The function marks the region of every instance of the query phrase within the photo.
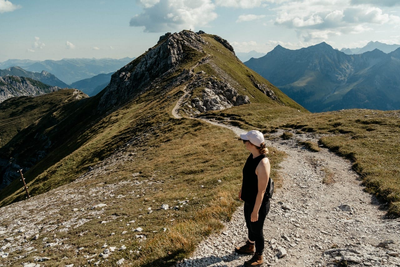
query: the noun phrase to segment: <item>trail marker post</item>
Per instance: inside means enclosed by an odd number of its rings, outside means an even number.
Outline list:
[[[30,198],[29,191],[28,193],[28,188],[26,184],[25,179],[22,172],[22,169],[20,169],[19,172],[21,176],[20,182],[21,181],[23,182],[27,197],[28,198]]]

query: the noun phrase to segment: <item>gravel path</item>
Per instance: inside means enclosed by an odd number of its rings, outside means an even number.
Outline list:
[[[268,146],[274,146],[288,155],[281,165],[280,173],[283,179],[283,187],[278,190],[271,201],[271,209],[264,226],[266,246],[264,253],[265,265],[278,266],[400,266],[400,219],[384,219],[385,211],[380,210],[378,201],[369,194],[364,192],[360,179],[356,173],[351,170],[351,163],[331,153],[326,149],[321,149],[320,153],[311,152],[298,145],[296,140],[285,141],[276,137],[276,141],[269,141]],[[210,237],[199,245],[192,257],[179,263],[176,267],[191,266],[243,266],[243,262],[252,256],[240,256],[233,252],[235,246],[245,242],[247,230],[245,225],[241,206],[235,213],[231,221],[227,223],[221,233]],[[331,174],[334,182],[330,184],[322,183],[323,179]],[[316,141],[313,136],[297,136],[303,140],[309,140]],[[234,127],[229,127],[238,134],[243,131]]]

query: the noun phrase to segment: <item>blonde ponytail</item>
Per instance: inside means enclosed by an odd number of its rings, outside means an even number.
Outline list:
[[[260,143],[262,144],[258,147],[257,147],[260,153],[265,155],[269,153],[268,149],[265,144],[266,143]]]

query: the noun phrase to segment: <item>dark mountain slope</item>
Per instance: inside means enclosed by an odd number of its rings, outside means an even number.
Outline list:
[[[0,190],[7,186],[13,179],[18,178],[19,173],[15,172],[21,168],[27,171],[38,162],[45,157],[49,150],[57,146],[70,133],[73,126],[66,123],[69,117],[71,117],[79,108],[84,103],[79,101],[88,97],[77,90],[66,89],[35,97],[24,96],[11,98],[0,104],[0,173],[2,174],[0,178]],[[67,129],[59,127],[61,123],[66,125]]]
[[[109,74],[100,74],[90,78],[81,80],[73,83],[70,86],[73,88],[79,89],[80,90],[86,94],[90,96],[94,96],[95,95],[105,88],[109,83],[111,78],[112,73],[107,73]]]
[[[249,60],[245,64],[259,73],[281,89],[293,99],[311,111],[316,112],[332,110],[355,108],[363,108],[387,110],[392,109],[399,109],[400,93],[400,84],[396,71],[399,67],[399,61],[395,58],[398,54],[397,50],[388,55],[379,50],[376,50],[359,55],[347,55],[334,49],[325,43],[297,50],[288,50],[279,46],[262,58]]]

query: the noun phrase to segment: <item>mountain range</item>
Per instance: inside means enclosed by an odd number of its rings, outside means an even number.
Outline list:
[[[47,71],[43,70],[40,72],[35,72],[27,71],[23,69],[20,67],[10,67],[10,68],[2,70],[0,68],[0,77],[3,76],[16,76],[30,78],[51,86],[57,86],[61,88],[69,88],[69,86],[65,83],[60,80],[55,76]]]
[[[251,59],[244,63],[267,79],[290,97],[310,111],[315,112],[357,108],[388,110],[400,109],[400,78],[398,74],[400,70],[400,48],[388,54],[377,49],[357,55],[349,55],[334,49],[325,43],[297,50],[291,50],[278,46],[263,57],[258,59]]]
[[[60,88],[56,86],[51,86],[30,78],[6,75],[8,76],[0,77],[0,103],[10,98],[21,96],[36,96],[41,95],[60,90]]]
[[[377,49],[387,54],[392,52],[399,48],[400,48],[400,45],[396,44],[389,45],[384,43],[379,42],[375,42],[371,41],[366,46],[359,48],[344,48],[340,50],[340,51],[350,55],[353,54],[360,54],[371,51]]]
[[[54,60],[37,61],[27,60],[17,60],[11,59],[4,62],[0,63],[0,69],[18,66],[28,71],[39,72],[45,71],[51,73],[66,84],[70,84],[84,79],[91,78],[99,74],[104,73],[104,74],[116,71],[132,60],[133,58],[126,57],[121,59],[89,59],[85,58]]]

